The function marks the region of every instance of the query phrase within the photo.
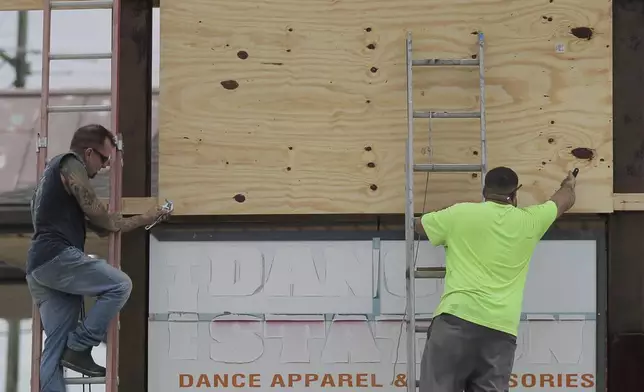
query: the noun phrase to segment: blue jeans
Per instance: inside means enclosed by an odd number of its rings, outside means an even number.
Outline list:
[[[120,311],[129,297],[132,287],[131,279],[123,272],[110,265],[104,260],[90,258],[77,248],[69,247],[52,260],[31,272],[26,278],[34,303],[38,306],[44,330],[47,336],[44,343],[44,349],[41,357],[40,376],[40,392],[66,392],[60,359],[66,347],[80,351],[99,344],[104,341],[109,323]],[[79,323],[79,317],[83,296],[97,296],[97,302],[88,312],[85,319]]]

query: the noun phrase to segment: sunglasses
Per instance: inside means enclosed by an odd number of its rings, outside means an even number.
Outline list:
[[[99,156],[101,160],[102,164],[104,164],[108,161],[110,157],[108,156],[103,155],[101,152],[95,149],[90,149],[94,152],[99,155]]]

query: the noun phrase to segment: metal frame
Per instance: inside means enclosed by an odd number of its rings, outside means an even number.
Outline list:
[[[112,48],[111,71],[111,127],[116,139],[117,144],[110,165],[110,183],[109,212],[113,213],[122,209],[122,137],[119,125],[119,96],[120,50],[121,40],[119,36],[120,32],[121,10],[121,0],[113,0],[112,9]],[[118,381],[119,333],[120,317],[118,313],[110,323],[107,332],[106,384],[105,388],[106,392],[118,392]],[[110,233],[108,240],[108,263],[119,269],[121,268],[121,232]]]
[[[47,144],[41,145],[42,140],[46,141],[48,137],[48,114],[50,63],[49,58],[43,53],[42,60],[41,91],[40,120],[40,133],[38,134],[37,161],[37,179],[40,179],[44,170],[46,162],[48,149]],[[32,343],[31,348],[32,352],[31,377],[30,383],[31,387],[31,392],[40,392],[40,368],[42,349],[42,339],[43,329],[38,307],[34,303],[32,311]],[[51,10],[48,0],[43,0],[43,52],[50,48],[51,26]]]
[[[405,211],[405,273],[406,298],[405,317],[409,314],[415,315],[415,268],[414,251],[415,247],[414,196],[414,166],[413,149],[414,131],[413,133],[414,112],[412,88],[412,70],[413,66],[412,53],[412,42],[411,33],[408,33],[406,42],[407,100],[407,112],[408,130],[406,142],[406,163],[405,167],[406,181],[405,188],[406,192]],[[408,317],[406,328],[407,337],[406,344],[407,370],[406,368],[407,391],[412,392],[416,391],[416,349],[415,339],[409,339],[409,334],[415,334],[415,316]],[[409,358],[413,358],[414,367],[410,365]]]
[[[371,230],[313,230],[309,229],[295,230],[256,231],[252,230],[221,231],[208,228],[187,227],[175,226],[174,224],[157,226],[149,232],[160,242],[178,241],[183,242],[202,241],[206,242],[229,241],[247,242],[262,241],[374,241],[374,239],[387,240],[405,240],[405,230],[387,230],[383,231]],[[608,269],[607,260],[607,233],[605,228],[577,229],[560,228],[556,226],[547,231],[541,241],[582,240],[593,240],[596,244],[596,336],[595,391],[602,392],[606,387],[606,379],[607,351],[606,347],[607,331],[607,273]],[[150,321],[163,321],[163,315],[149,314]]]
[[[415,307],[415,279],[436,279],[443,278],[445,274],[445,268],[417,268],[416,263],[414,219],[414,173],[419,172],[427,173],[427,182],[429,182],[429,172],[466,172],[475,171],[481,173],[481,190],[483,190],[487,167],[485,99],[484,58],[485,41],[483,33],[478,32],[478,58],[474,60],[470,59],[413,59],[412,52],[412,34],[408,31],[406,40],[407,92],[407,109],[408,131],[406,143],[406,160],[405,164],[406,182],[405,227],[406,255],[406,306],[405,315],[406,319],[407,349],[406,355],[408,364],[413,362],[416,356],[415,334],[426,330],[416,326]],[[480,118],[480,150],[481,160],[480,164],[415,164],[413,149],[414,132],[414,123],[415,118],[428,118],[430,122],[429,129],[431,139],[431,122],[433,118]],[[479,72],[479,112],[453,112],[415,111],[413,104],[413,74],[412,69],[416,66],[478,66]],[[407,380],[416,380],[415,384],[408,381],[407,392],[414,392],[418,383],[415,367],[407,367]]]
[[[115,212],[121,209],[122,155],[121,133],[118,126],[119,120],[118,100],[119,96],[119,69],[121,0],[101,0],[67,1],[43,0],[43,33],[42,78],[40,116],[40,130],[37,143],[37,178],[40,179],[46,165],[48,141],[49,113],[56,113],[111,111],[111,128],[116,138],[117,146],[113,152],[110,174],[110,187],[109,212]],[[84,58],[97,59],[111,59],[111,105],[61,106],[49,106],[50,88],[50,62],[56,60],[71,60]],[[108,9],[112,8],[112,52],[108,54],[51,54],[51,18],[52,10]],[[118,348],[119,344],[118,325],[118,314],[111,322],[107,332],[107,348],[106,377],[92,378],[87,377],[66,379],[66,384],[97,384],[106,383],[106,392],[116,392],[118,388]],[[38,308],[34,304],[32,312],[32,343],[31,392],[40,392],[40,367],[42,348],[42,324]],[[109,246],[108,263],[120,269],[120,256],[121,232],[109,234]]]

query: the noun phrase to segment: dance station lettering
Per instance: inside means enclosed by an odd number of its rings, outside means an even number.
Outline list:
[[[150,310],[150,378],[155,390],[182,391],[208,389],[317,391],[332,389],[337,391],[372,390],[387,392],[404,391],[406,387],[407,335],[400,327],[405,310],[404,241],[381,241],[377,250],[370,241],[244,242],[199,242],[162,244],[156,250],[155,279],[151,279]],[[588,392],[595,388],[595,319],[585,319],[594,309],[592,291],[584,286],[575,296],[565,295],[570,289],[568,276],[560,276],[562,249],[554,241],[545,243],[537,257],[538,268],[529,284],[540,288],[539,277],[561,277],[558,284],[526,292],[524,320],[520,323],[513,373],[510,380],[510,389],[518,392],[570,390]],[[417,287],[417,314],[432,314],[443,290],[441,281],[422,281]],[[440,265],[442,255],[432,248],[421,246],[419,258],[433,266]],[[420,363],[426,339],[425,334],[417,334],[415,362]],[[589,265],[583,258],[574,267]]]
[[[324,374],[310,373],[302,374],[294,373],[282,374],[278,373],[265,377],[259,373],[249,374],[238,373],[234,374],[192,374],[180,373],[178,376],[179,388],[260,388],[264,386],[272,388],[369,388],[381,388],[387,386],[406,387],[406,374],[397,374],[394,380],[382,380],[381,375],[364,373],[352,374]],[[538,389],[545,388],[561,388],[570,389],[595,387],[594,376],[590,374],[526,374],[512,374],[511,378],[510,387],[534,388]]]

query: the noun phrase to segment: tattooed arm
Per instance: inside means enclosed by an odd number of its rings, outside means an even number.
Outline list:
[[[117,213],[110,213],[107,207],[98,198],[89,180],[86,169],[82,163],[74,157],[68,156],[63,160],[61,168],[61,174],[66,188],[77,200],[81,208],[85,213],[90,223],[100,229],[106,230],[110,232],[127,232],[139,227],[152,223],[156,219],[156,215],[153,210],[145,214],[126,218]]]

